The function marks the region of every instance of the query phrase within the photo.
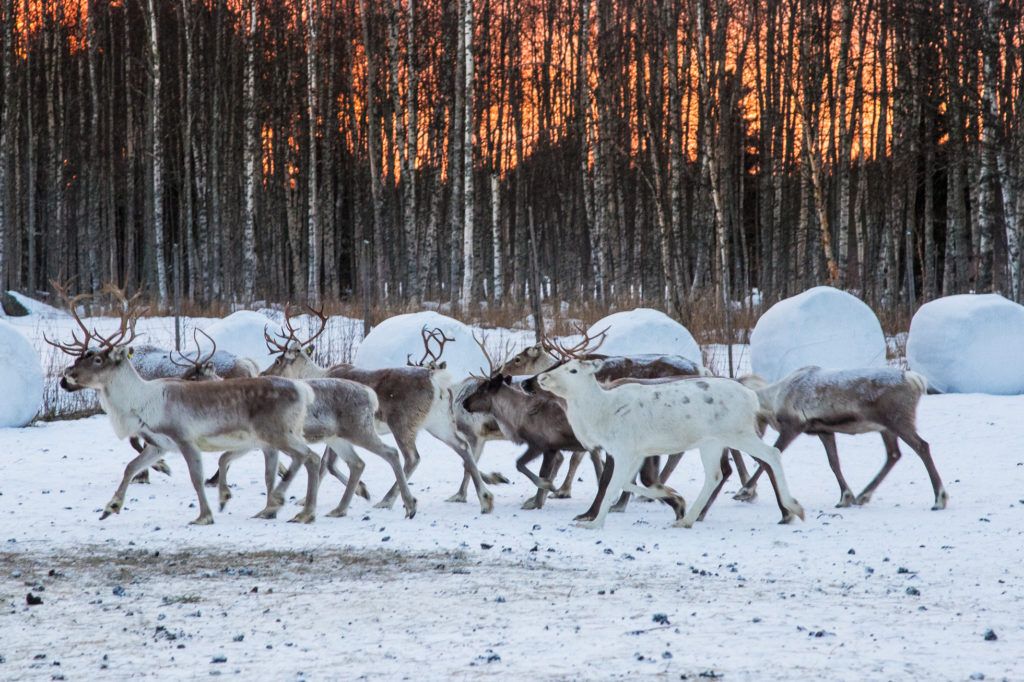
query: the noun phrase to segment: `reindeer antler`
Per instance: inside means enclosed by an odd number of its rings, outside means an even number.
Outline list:
[[[100,341],[103,345],[109,348],[130,343],[136,337],[135,328],[138,315],[136,303],[141,294],[141,290],[137,292],[130,298],[126,297],[125,288],[120,288],[110,282],[103,284],[102,292],[111,295],[121,303],[122,309],[120,316],[121,320],[119,330],[108,336],[102,336],[94,331],[94,337]]]
[[[277,336],[284,340],[283,344],[273,339],[265,327],[265,338],[268,349],[272,354],[283,353],[291,347],[294,342],[296,348],[301,348],[306,346],[323,334],[327,327],[328,318],[324,313],[323,304],[318,311],[307,305],[306,308],[314,315],[319,318],[320,328],[315,334],[304,341],[299,339],[298,332],[291,323],[291,307],[289,302],[285,307],[285,317],[284,328],[288,334],[277,334]]]
[[[553,356],[563,361],[594,353],[604,342],[610,327],[606,328],[593,337],[578,324],[574,326],[578,333],[583,334],[583,340],[572,346],[568,346],[545,336],[541,341],[542,348]]]
[[[441,328],[435,328],[432,330],[428,330],[425,324],[421,330],[421,336],[423,340],[425,351],[423,357],[417,362],[411,361],[411,353],[407,355],[407,364],[411,366],[424,366],[429,362],[435,364],[439,363],[445,344],[450,341],[455,341],[455,339],[447,337]],[[438,349],[436,354],[431,350],[430,345],[431,340],[435,341],[438,345]]]
[[[76,330],[71,332],[73,340],[71,344],[64,344],[50,340],[44,332],[43,337],[45,342],[59,349],[67,354],[76,356],[82,354],[89,348],[89,344],[95,334],[95,329],[91,333],[79,316],[76,309],[79,302],[93,298],[92,294],[80,294],[70,299],[66,291],[72,280],[70,279],[62,284],[56,280],[51,279],[50,284],[61,299],[68,307],[70,313],[84,335],[82,339],[78,338]]]
[[[182,363],[177,362],[174,358],[174,350],[169,355],[169,359],[171,363],[184,369],[197,368],[210,361],[216,352],[216,343],[214,339],[204,331],[194,327],[193,336],[196,348],[196,359],[194,360],[179,351],[178,354],[186,362]],[[196,334],[201,333],[212,343],[212,349],[206,357],[202,357],[201,347]]]

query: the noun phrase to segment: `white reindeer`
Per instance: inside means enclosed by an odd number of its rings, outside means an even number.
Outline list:
[[[704,485],[695,502],[676,525],[690,527],[703,516],[724,483],[723,450],[733,448],[746,452],[766,466],[775,487],[780,506],[787,514],[783,521],[790,521],[794,515],[804,519],[803,507],[790,495],[782,468],[778,450],[765,444],[758,436],[757,423],[759,405],[757,395],[751,390],[730,379],[708,377],[672,380],[627,380],[603,389],[594,376],[601,370],[602,361],[575,359],[537,376],[540,387],[565,399],[568,420],[581,443],[588,448],[600,447],[613,458],[605,464],[614,467],[608,486],[609,493],[624,489],[657,499],[673,492],[655,490],[631,483],[646,457],[699,448],[705,473]],[[612,500],[606,496],[594,521],[583,523],[588,527],[602,527]]]
[[[945,509],[948,497],[931,456],[929,446],[916,431],[916,410],[920,398],[927,388],[927,380],[919,373],[891,368],[873,368],[842,370],[826,370],[814,365],[796,370],[772,385],[755,376],[742,377],[740,381],[756,391],[761,402],[763,419],[780,434],[774,445],[781,452],[801,433],[817,435],[825,448],[829,463],[840,487],[841,497],[837,507],[865,504],[901,456],[897,439],[903,439],[919,456],[927,469],[935,496],[933,510]],[[858,434],[879,431],[887,453],[885,464],[863,491],[855,497],[841,472],[835,441],[835,433]],[[751,499],[760,468],[737,494],[735,499]]]

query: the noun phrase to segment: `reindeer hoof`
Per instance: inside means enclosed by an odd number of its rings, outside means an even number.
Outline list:
[[[339,506],[326,514],[327,517],[339,518],[347,516],[347,510]]]
[[[871,498],[871,493],[862,493],[855,498],[855,505],[863,505],[869,502]]]
[[[165,461],[162,459],[154,463],[151,468],[156,471],[165,475],[170,475],[171,471],[169,467]]]
[[[506,484],[511,483],[509,479],[499,472],[492,472],[488,474],[482,474],[482,479],[486,484],[491,485]]]
[[[355,494],[364,499],[369,500],[370,498],[370,494],[366,486],[362,481],[357,486]]]
[[[417,501],[414,497],[406,508],[406,518],[411,519],[415,517],[417,510]]]
[[[446,499],[446,502],[459,503],[463,503],[467,502],[467,498],[466,494],[462,493],[457,493]]]
[[[551,492],[551,497],[557,499],[571,499],[571,489],[566,489],[560,488]]]
[[[948,500],[948,495],[944,489],[942,489],[936,499],[936,501],[931,510],[941,510],[946,508]]]
[[[494,501],[493,494],[486,492],[480,496],[481,508],[481,513],[486,514],[493,512],[494,506]]]
[[[734,500],[750,502],[757,498],[757,494],[756,488],[752,488],[742,487],[733,497]]]
[[[689,519],[684,516],[684,517],[676,521],[673,525],[674,527],[691,528],[693,525],[696,519]]]
[[[267,520],[276,519],[278,508],[267,507],[262,510],[253,516],[253,518],[265,519]]]
[[[590,529],[599,529],[603,527],[603,523],[599,523],[596,519],[586,520],[578,521],[576,525],[581,528]]]
[[[851,491],[846,491],[842,493],[840,501],[836,504],[836,508],[843,508],[850,507],[856,502],[853,495]]]
[[[142,472],[141,472],[132,478],[131,482],[138,484],[150,484],[149,471],[147,470]]]
[[[540,505],[534,496],[525,500],[521,506],[521,509],[526,510],[530,510],[539,509]]]
[[[618,513],[622,513],[626,510],[627,504],[622,504],[616,503],[609,508],[609,512]]]
[[[381,509],[391,509],[394,504],[394,500],[390,500],[385,498],[381,500],[381,501],[374,505],[374,508]]]
[[[315,514],[313,513],[301,512],[288,521],[291,523],[300,523],[309,524],[315,522]]]
[[[189,525],[212,525],[214,521],[213,520],[212,514],[208,513],[207,514],[201,515],[194,520],[189,523]]]

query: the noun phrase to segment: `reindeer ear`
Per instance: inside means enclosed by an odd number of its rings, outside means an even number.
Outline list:
[[[512,381],[512,376],[510,375],[503,375],[502,378],[505,384],[507,385],[511,385]]]
[[[527,356],[534,359],[540,357],[541,353],[541,347],[535,345],[527,348],[525,352]]]
[[[446,360],[441,362],[437,364],[437,369],[442,369],[440,370],[446,369],[447,364]]]
[[[115,362],[119,362],[131,356],[131,349],[123,346],[115,346],[109,353],[108,357]]]
[[[132,346],[127,347],[127,356],[130,360],[133,354],[133,350],[134,350]]]
[[[309,345],[305,347],[305,349],[306,355],[311,357],[314,351],[314,347],[313,345]]]

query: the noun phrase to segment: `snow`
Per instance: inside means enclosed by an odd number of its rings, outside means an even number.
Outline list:
[[[235,312],[203,329],[216,344],[217,349],[242,357],[248,357],[254,360],[261,371],[269,367],[273,360],[273,356],[268,349],[264,334],[267,330],[272,336],[282,334],[282,328],[280,324],[263,314],[255,311],[243,310]],[[199,344],[204,354],[212,347],[209,340],[199,334]]]
[[[776,303],[760,317],[750,336],[750,362],[752,371],[769,382],[777,381],[796,369],[811,365],[832,369],[886,366],[886,342],[879,322],[873,311],[855,296],[831,287],[820,286]]]
[[[448,372],[455,379],[464,378],[471,374],[488,374],[488,364],[486,358],[473,338],[473,330],[462,322],[433,311],[424,311],[393,316],[383,321],[371,330],[359,346],[354,359],[354,365],[370,369],[405,366],[409,358],[416,364],[424,357],[423,327],[428,330],[441,329],[445,336],[453,340],[445,343],[441,356]],[[436,354],[439,345],[431,341],[430,349]],[[483,338],[484,334],[477,330],[477,336]]]
[[[0,427],[20,427],[31,421],[38,411],[42,402],[44,374],[37,354],[30,343],[16,327],[0,319],[0,402]]]
[[[663,312],[648,308],[638,308],[632,310],[617,312],[605,317],[591,325],[587,332],[592,338],[607,328],[607,336],[596,352],[607,355],[673,354],[681,356],[698,363],[703,363],[700,348],[686,327],[671,318]]]
[[[0,678],[27,679],[72,671],[83,677],[147,675],[157,679],[185,679],[221,673],[247,679],[476,679],[494,674],[509,679],[678,679],[712,671],[728,680],[857,679],[1020,679],[1024,674],[1020,585],[1024,577],[1024,464],[1020,452],[1024,396],[938,395],[922,397],[918,421],[951,496],[948,509],[932,513],[928,480],[918,459],[908,452],[864,508],[833,509],[838,493],[819,440],[803,435],[783,455],[790,486],[807,511],[806,521],[782,527],[766,480],[752,505],[731,500],[739,485],[731,478],[705,521],[688,530],[674,528],[664,506],[634,502],[599,531],[577,528],[570,519],[586,507],[595,487],[590,469],[583,466],[572,500],[550,500],[540,512],[518,509],[530,488],[512,469],[518,447],[489,442],[483,464],[509,474],[513,484],[495,487],[496,510],[483,516],[476,505],[445,503],[463,475],[457,457],[431,437],[419,439],[423,460],[411,481],[420,512],[408,521],[400,508],[379,511],[357,497],[347,519],[325,518],[342,491],[332,478],[323,484],[318,522],[305,526],[276,521],[248,518],[263,505],[262,459],[254,453],[231,468],[234,498],[212,527],[189,527],[195,498],[179,456],[168,457],[173,475],[131,487],[125,511],[100,523],[97,519],[133,452],[114,438],[105,416],[0,431],[0,544]],[[885,459],[880,438],[838,436],[844,472],[858,493]],[[702,480],[698,459],[690,453],[673,476],[671,483],[692,500]],[[386,465],[366,453],[366,480],[375,502],[391,483]],[[44,599],[38,607],[25,604],[29,592]],[[289,492],[302,495],[301,476]],[[983,639],[990,628],[999,640]]]
[[[582,465],[571,500],[550,499],[539,512],[518,508],[532,490],[513,465],[522,448],[498,441],[486,444],[482,467],[504,471],[513,483],[493,487],[495,513],[481,516],[478,505],[446,503],[462,478],[461,460],[445,446],[426,434],[417,443],[423,459],[410,481],[420,509],[409,521],[398,504],[391,511],[372,508],[392,482],[391,470],[378,458],[362,451],[372,500],[354,499],[348,518],[325,518],[342,494],[336,479],[325,479],[318,502],[320,517],[313,525],[288,524],[288,508],[274,522],[249,518],[264,505],[262,458],[256,452],[238,460],[229,473],[234,497],[209,528],[186,525],[196,515],[194,494],[180,455],[170,455],[171,477],[151,473],[153,484],[130,486],[124,511],[101,522],[98,518],[134,452],[114,434],[105,416],[0,431],[0,679],[48,679],[59,674],[92,679],[133,676],[177,680],[230,674],[240,679],[639,679],[643,678],[751,680],[1022,679],[1024,548],[1024,459],[1018,446],[1024,436],[1024,395],[947,394],[922,396],[917,421],[951,498],[947,510],[931,512],[932,489],[919,459],[908,449],[866,506],[835,510],[838,491],[819,439],[802,435],[782,455],[790,488],[806,510],[806,520],[782,527],[767,480],[753,504],[731,500],[740,483],[730,478],[704,522],[680,530],[663,504],[634,502],[599,531],[578,528],[571,517],[587,508],[596,487],[589,464]],[[844,474],[857,493],[885,461],[879,437],[836,436]],[[669,483],[692,501],[704,479],[698,456],[689,453]],[[74,324],[62,318],[18,327],[36,346]],[[139,321],[148,341],[166,348],[173,338],[172,321],[155,318]],[[306,487],[301,473],[288,492],[299,497]],[[217,452],[205,457],[206,473],[213,472]],[[737,358],[750,357],[747,348],[735,346]],[[27,606],[29,592],[44,602]]]
[[[1024,307],[997,294],[965,294],[945,297],[923,304],[913,317],[906,345],[907,360],[910,368],[922,374],[928,379],[930,388],[945,393],[966,393],[1015,394],[1024,393],[1024,359],[1020,352],[1021,341],[1024,337]]]

